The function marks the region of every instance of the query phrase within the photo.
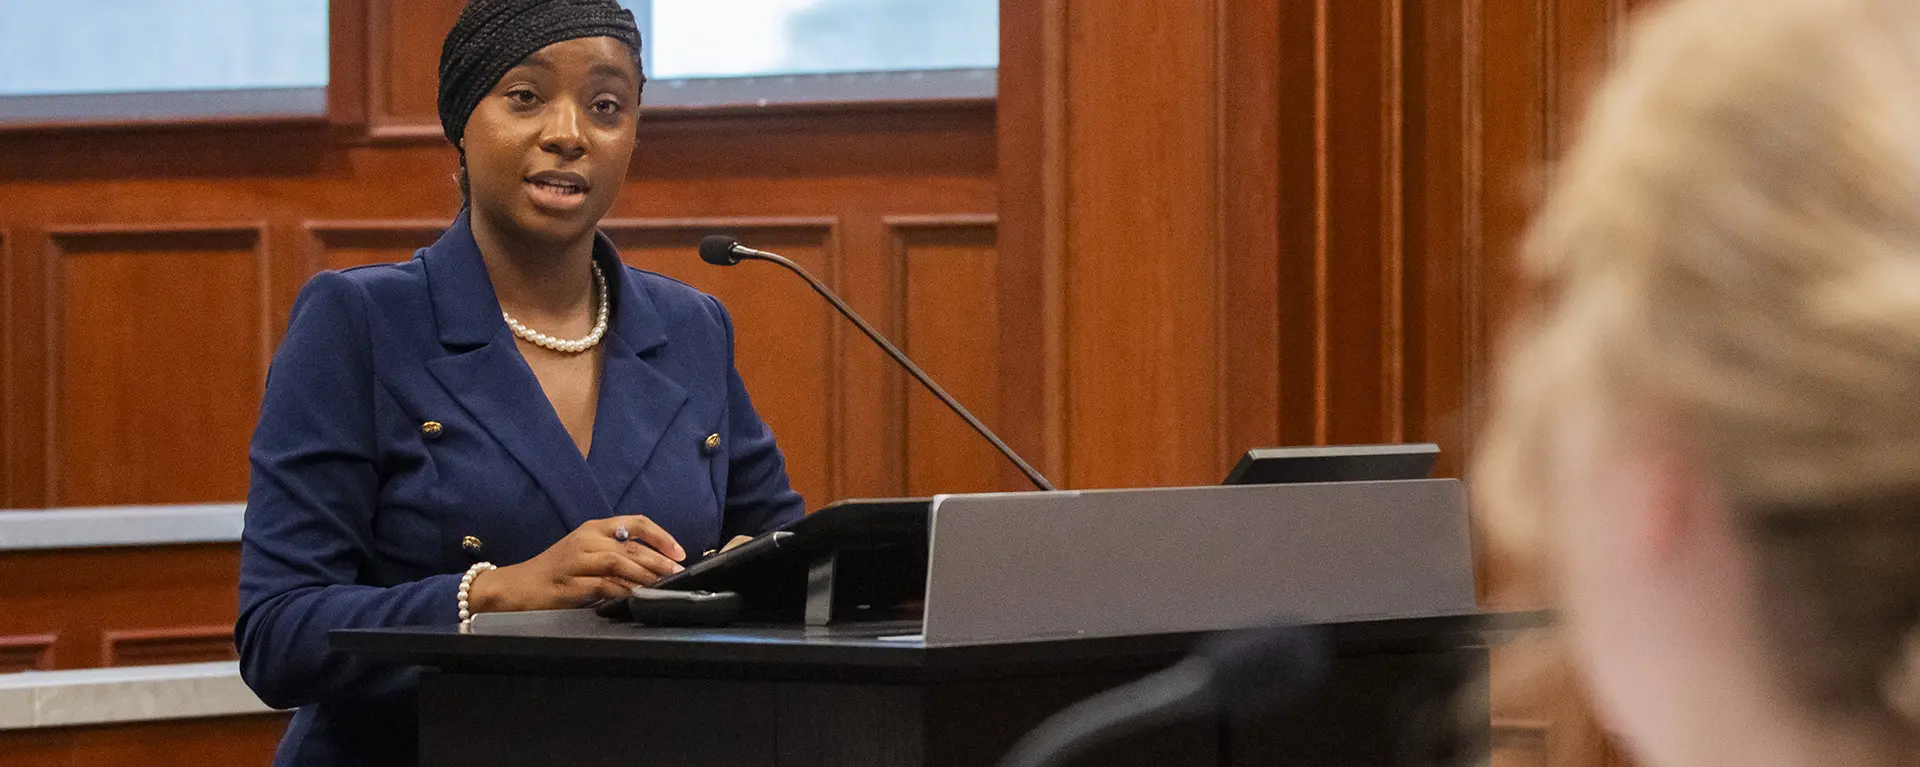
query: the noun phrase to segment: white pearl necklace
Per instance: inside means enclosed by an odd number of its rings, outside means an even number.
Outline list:
[[[547,349],[568,354],[577,354],[591,349],[601,341],[608,327],[609,313],[609,304],[606,280],[600,267],[595,261],[591,266],[597,295],[598,311],[595,327],[587,336],[577,340],[564,340],[533,330],[515,319],[503,309],[502,316],[508,326],[517,337]]]

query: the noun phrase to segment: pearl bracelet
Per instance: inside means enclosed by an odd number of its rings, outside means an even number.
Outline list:
[[[498,569],[491,562],[477,562],[466,571],[461,580],[457,591],[458,603],[458,612],[461,628],[466,629],[470,626],[473,614],[470,610],[469,596],[472,584],[477,575],[483,572]]]

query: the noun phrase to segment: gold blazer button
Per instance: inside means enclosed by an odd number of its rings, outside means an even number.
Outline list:
[[[461,544],[462,549],[473,555],[477,555],[483,550],[483,544],[481,540],[474,536],[468,535],[463,538]]]
[[[422,433],[426,438],[431,440],[440,438],[443,433],[444,429],[443,425],[437,421],[427,421],[422,424],[421,429]]]
[[[710,455],[716,452],[722,444],[721,436],[715,433],[707,436],[702,445],[703,453]]]

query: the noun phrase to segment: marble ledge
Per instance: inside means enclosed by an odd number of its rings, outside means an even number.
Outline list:
[[[238,542],[242,530],[245,504],[222,504],[94,507],[27,510],[0,510],[0,552],[111,547],[179,545]]]
[[[0,730],[107,724],[274,713],[273,709],[261,702],[240,678],[237,662],[222,662],[0,674]]]

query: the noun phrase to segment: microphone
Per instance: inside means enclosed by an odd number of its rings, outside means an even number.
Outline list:
[[[1020,470],[1036,488],[1046,491],[1056,490],[1055,486],[941,387],[926,373],[868,323],[823,283],[794,262],[777,254],[746,247],[734,238],[723,235],[710,235],[703,238],[699,246],[700,257],[706,262],[718,266],[732,266],[744,259],[764,260],[777,264],[798,275],[840,313],[939,400],[949,408]]]
[[[1287,625],[1276,627],[1219,633],[1208,638],[1186,659],[1168,669],[1086,699],[1055,714],[1022,739],[1000,763],[1001,767],[1044,767],[1065,763],[1086,749],[1126,733],[1158,725],[1223,713],[1242,718],[1291,706],[1313,693],[1331,673],[1332,645],[1322,629]]]

